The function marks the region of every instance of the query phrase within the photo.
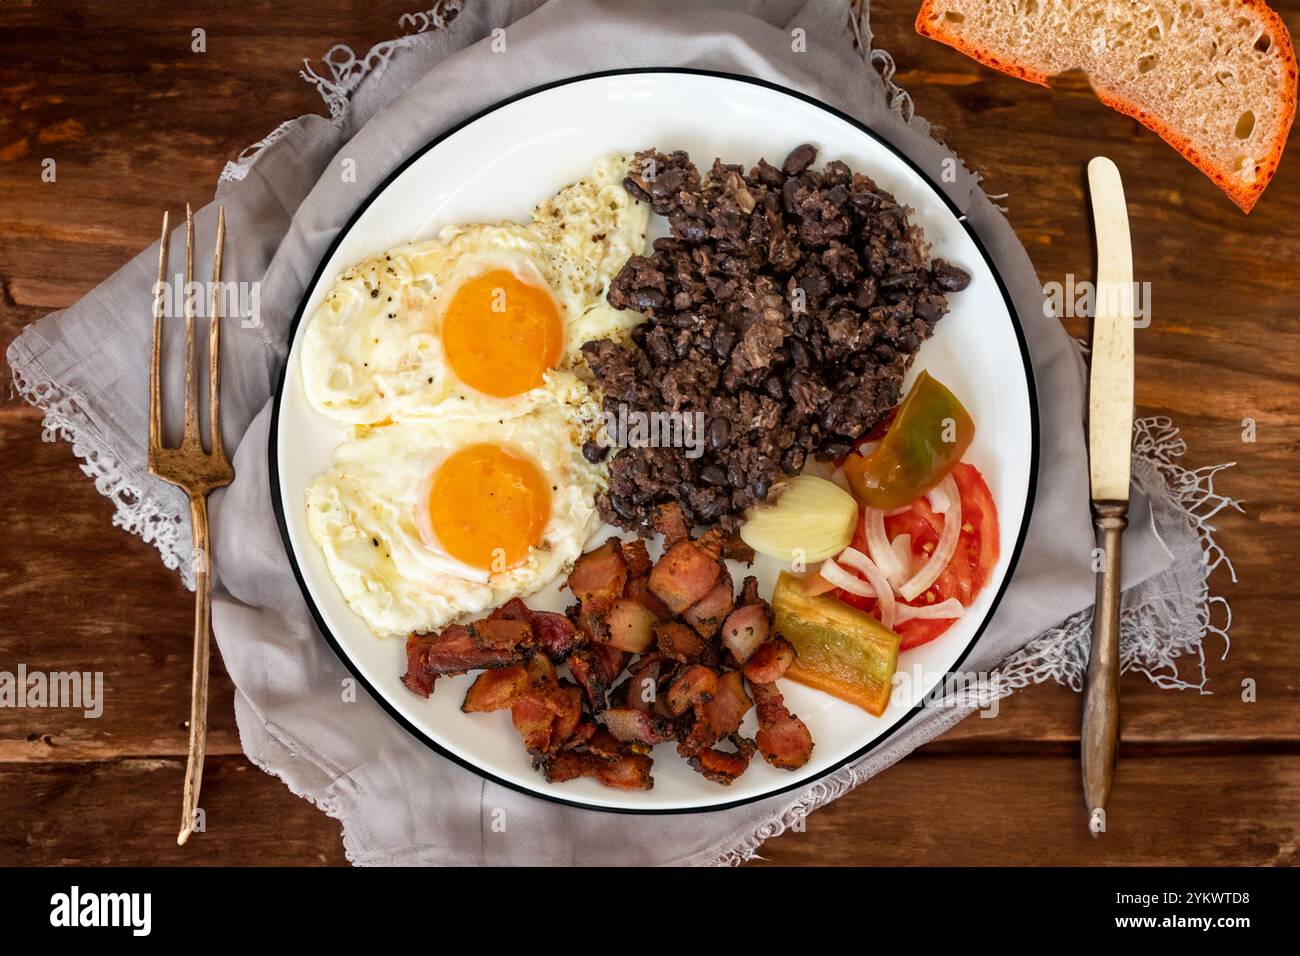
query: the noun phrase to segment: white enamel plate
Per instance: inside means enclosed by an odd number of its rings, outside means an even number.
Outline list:
[[[288,553],[323,635],[373,695],[407,730],[441,753],[500,783],[556,800],[606,810],[660,812],[708,810],[754,800],[815,779],[862,755],[901,726],[934,686],[959,665],[985,626],[1009,578],[1028,520],[1037,450],[1036,415],[1027,352],[1000,281],[973,234],[925,175],[887,145],[847,117],[807,98],[750,79],[683,71],[635,71],[578,78],[523,94],[487,111],[419,151],[368,199],[325,257],[300,308],[276,405],[270,444],[272,491]],[[748,166],[763,157],[777,164],[802,141],[818,146],[818,165],[840,158],[910,205],[934,252],[970,272],[972,284],[950,299],[951,310],[919,352],[911,374],[925,368],[951,388],[971,412],[978,430],[967,458],[984,473],[1000,512],[1001,556],[990,581],[966,616],[931,644],[903,653],[892,703],[881,718],[791,681],[781,681],[788,707],[806,722],[816,743],[809,763],[794,773],[772,768],[758,758],[730,788],[714,784],[690,769],[670,744],[655,748],[654,789],[643,792],[612,791],[587,778],[551,786],[533,769],[507,712],[467,715],[458,709],[472,676],[440,680],[432,697],[420,700],[399,683],[406,664],[402,640],[377,640],[344,603],[306,526],[305,489],[311,479],[326,469],[344,430],[308,406],[298,363],[305,323],[344,268],[404,241],[427,238],[449,223],[527,220],[533,205],[583,175],[597,158],[618,151],[685,149],[703,169],[716,157]],[[528,600],[533,606],[560,610],[569,602],[556,584]],[[760,559],[755,569],[767,595],[776,575],[775,563]],[[754,732],[752,710],[743,733]]]

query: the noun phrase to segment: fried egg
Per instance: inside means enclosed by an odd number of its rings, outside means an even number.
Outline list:
[[[485,421],[407,422],[358,430],[358,436],[336,448],[331,467],[307,487],[308,529],[325,556],[329,572],[353,611],[380,637],[436,630],[459,618],[478,613],[537,590],[566,571],[600,524],[595,501],[605,482],[604,469],[585,460],[580,448],[600,427],[600,407],[585,385],[573,383],[562,405],[546,405],[512,418]]]
[[[431,240],[404,244],[344,271],[310,319],[303,338],[301,369],[306,396],[316,409],[337,420],[356,425],[396,421],[510,417],[525,413],[545,400],[554,380],[581,368],[580,347],[589,340],[626,334],[641,318],[635,313],[612,309],[604,299],[608,284],[630,255],[644,250],[649,210],[621,187],[629,159],[617,155],[600,161],[588,175],[535,208],[531,224],[451,225]]]

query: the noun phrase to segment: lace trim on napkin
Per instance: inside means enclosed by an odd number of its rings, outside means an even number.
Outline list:
[[[112,523],[154,545],[160,553],[165,567],[179,572],[186,587],[193,590],[192,550],[178,504],[137,486],[120,460],[98,437],[98,432],[75,397],[47,377],[38,367],[18,365],[10,354],[14,388],[24,400],[43,411],[42,440],[46,442],[67,441],[80,461],[81,471],[94,480],[97,492],[114,502],[115,512]]]
[[[336,44],[321,59],[330,74],[328,78],[316,72],[308,59],[299,75],[318,90],[337,126],[342,124],[353,92],[370,73],[388,62],[398,50],[411,44],[420,33],[444,28],[452,22],[463,8],[463,0],[438,0],[431,9],[422,12],[402,14],[397,23],[407,32],[404,36],[376,44],[362,57],[357,57],[351,47],[345,44]]]
[[[889,108],[899,113],[905,121],[910,122],[914,114],[914,103],[909,93],[894,81],[897,69],[894,59],[888,51],[871,47],[873,36],[869,22],[870,3],[865,0],[850,0],[849,24],[854,36],[854,45],[868,65],[878,73],[883,84]]]
[[[238,182],[244,179],[257,156],[263,149],[276,141],[289,132],[297,122],[296,120],[287,120],[265,137],[257,142],[245,147],[233,161],[227,161],[218,178],[218,183]]]
[[[402,14],[397,23],[407,32],[401,37],[377,43],[363,56],[358,57],[351,47],[345,44],[335,44],[320,58],[329,76],[317,72],[310,60],[305,59],[299,75],[319,92],[336,126],[342,126],[352,95],[363,80],[372,72],[388,62],[398,50],[413,43],[419,34],[447,27],[463,9],[464,0],[437,0],[430,10]],[[219,182],[235,182],[244,178],[259,153],[286,133],[296,120],[284,122],[266,137],[245,148],[234,161],[227,162],[219,177]]]

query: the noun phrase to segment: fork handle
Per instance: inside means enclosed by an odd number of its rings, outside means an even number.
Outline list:
[[[1104,828],[1104,809],[1112,786],[1118,743],[1119,706],[1119,615],[1120,611],[1122,534],[1127,525],[1127,501],[1096,501],[1094,505],[1094,521],[1104,553],[1103,566],[1098,576],[1090,655],[1086,678],[1081,738],[1082,780],[1090,830],[1095,838]]]
[[[195,619],[188,756],[184,783],[182,813],[177,843],[184,846],[195,827],[205,754],[211,629],[210,558],[206,493],[191,493],[189,497],[193,539],[195,579]]]

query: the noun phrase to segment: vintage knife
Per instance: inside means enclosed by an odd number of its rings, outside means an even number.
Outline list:
[[[1120,172],[1109,158],[1098,156],[1087,165],[1097,249],[1096,289],[1089,391],[1089,469],[1094,520],[1102,553],[1097,585],[1090,660],[1087,673],[1081,735],[1082,778],[1090,830],[1095,837],[1105,830],[1105,806],[1112,784],[1118,739],[1119,705],[1119,625],[1122,534],[1127,524],[1134,386],[1133,330],[1134,326],[1133,280],[1130,232]]]

